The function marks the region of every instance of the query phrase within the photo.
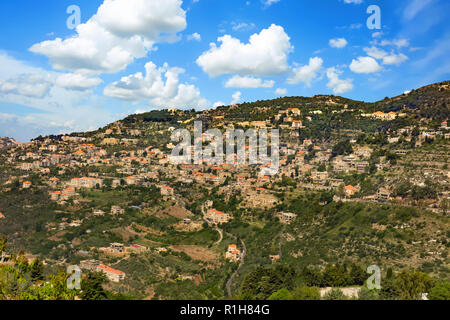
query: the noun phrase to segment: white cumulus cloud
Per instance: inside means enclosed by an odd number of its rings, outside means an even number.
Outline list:
[[[399,65],[409,59],[408,58],[406,55],[405,55],[401,53],[399,54],[395,54],[393,53],[384,57],[383,58],[383,64],[388,65]]]
[[[198,33],[194,33],[190,35],[188,35],[187,39],[190,41],[201,41],[201,35]]]
[[[281,0],[262,0],[262,1],[264,5],[264,6],[268,7],[272,5],[273,4],[277,3]]]
[[[344,48],[348,43],[346,39],[344,38],[336,38],[334,39],[330,39],[329,41],[329,45],[334,48]]]
[[[282,96],[282,95],[286,95],[287,93],[287,89],[283,88],[277,88],[275,92],[276,94]]]
[[[408,57],[402,53],[396,54],[393,52],[389,53],[385,51],[374,46],[370,47],[367,47],[363,50],[370,56],[376,59],[382,60],[382,63],[386,65],[399,65],[409,59],[408,58]]]
[[[0,80],[0,95],[12,94],[22,96],[36,98],[41,98],[47,95],[49,91],[52,86],[52,80],[49,74],[23,74],[16,77],[5,80]]]
[[[312,81],[317,77],[317,73],[321,70],[323,62],[322,58],[316,57],[309,59],[309,64],[297,68],[293,68],[293,74],[287,79],[287,83],[292,84],[297,84],[301,82],[305,83],[308,86],[310,86]]]
[[[272,80],[268,80],[264,81],[260,78],[251,77],[247,76],[234,76],[228,80],[225,85],[226,88],[271,88],[273,87],[275,82]]]
[[[242,93],[239,91],[235,92],[232,96],[232,100],[233,99],[231,103],[232,104],[236,104],[240,102],[241,100]]]
[[[33,45],[29,50],[47,56],[55,69],[60,70],[67,70],[90,74],[107,73],[114,73],[124,69],[137,58],[145,57],[148,51],[152,49],[155,42],[162,41],[164,35],[173,34],[186,28],[186,12],[181,8],[182,0],[105,0],[96,13],[85,23],[77,27],[75,36],[65,39],[58,38],[41,42]]]
[[[120,80],[108,85],[104,90],[104,95],[109,97],[131,101],[137,101],[148,100],[150,105],[156,107],[167,107],[169,106],[182,107],[203,108],[209,105],[209,101],[201,97],[199,89],[192,85],[179,83],[179,74],[184,73],[184,69],[174,67],[170,68],[166,62],[163,67],[159,68],[152,62],[148,62],[145,66],[146,71],[145,76],[140,72],[124,77]]]
[[[85,90],[96,86],[103,82],[99,77],[90,78],[82,74],[68,73],[60,75],[56,79],[56,85],[57,85],[63,88],[74,90]]]
[[[376,59],[382,59],[389,54],[385,51],[374,46],[371,47],[365,47],[363,50],[370,56]]]
[[[330,67],[332,68],[328,68],[326,73],[329,80],[328,85],[327,83],[328,88],[332,89],[335,94],[341,94],[349,91],[353,89],[353,79],[340,79],[339,76],[341,72],[334,67]]]
[[[351,64],[350,65],[350,70],[356,73],[366,74],[380,71],[382,68],[374,58],[370,57],[358,57],[358,59],[353,59]]]
[[[253,34],[250,38],[248,43],[244,43],[228,34],[218,38],[219,46],[212,42],[210,49],[202,54],[197,60],[197,64],[207,73],[213,77],[225,74],[232,74],[262,76],[269,76],[286,72],[288,69],[287,59],[289,54],[293,48],[290,42],[290,39],[282,27],[273,24],[268,28],[263,30],[258,34]]]

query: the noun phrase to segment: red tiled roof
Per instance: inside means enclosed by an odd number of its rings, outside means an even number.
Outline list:
[[[101,264],[100,263],[99,268],[105,271],[120,275],[122,274],[126,274],[123,271],[117,270],[105,265]]]

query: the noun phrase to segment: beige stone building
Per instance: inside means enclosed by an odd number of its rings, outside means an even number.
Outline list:
[[[205,214],[205,219],[214,224],[226,223],[230,221],[231,219],[230,215],[211,208],[207,210],[207,211]]]

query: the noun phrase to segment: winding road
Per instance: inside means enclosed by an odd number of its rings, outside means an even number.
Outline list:
[[[227,282],[226,287],[228,296],[230,297],[232,296],[231,287],[234,280],[239,271],[243,266],[245,262],[245,258],[247,251],[245,243],[241,238],[241,244],[243,249],[241,259],[239,266]]]

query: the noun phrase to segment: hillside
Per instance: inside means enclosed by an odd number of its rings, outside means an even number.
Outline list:
[[[395,290],[377,293],[378,299],[418,298],[417,292],[411,295],[398,283],[407,277],[423,277],[427,292],[440,282],[449,279],[449,200],[450,172],[448,167],[450,128],[447,124],[450,108],[450,82],[446,81],[373,103],[369,103],[328,95],[309,97],[289,97],[222,107],[203,111],[170,109],[129,116],[96,131],[36,138],[25,145],[6,139],[0,140],[0,234],[8,238],[7,256],[22,251],[44,261],[46,274],[55,274],[60,266],[80,265],[85,276],[96,270],[108,277],[105,287],[108,291],[139,299],[222,299],[230,297],[265,299],[280,289],[299,290],[305,287],[337,287],[360,286],[369,276],[365,272],[369,265],[378,265]],[[280,129],[280,166],[278,174],[270,176],[259,175],[264,163],[239,165],[231,163],[172,164],[169,157],[173,144],[170,133],[179,128],[193,129],[195,120],[202,120],[204,129]],[[257,289],[250,284],[256,281],[262,285]],[[279,279],[267,283],[266,277]]]

